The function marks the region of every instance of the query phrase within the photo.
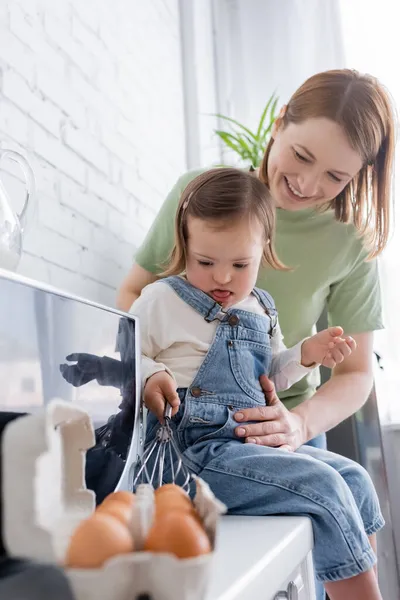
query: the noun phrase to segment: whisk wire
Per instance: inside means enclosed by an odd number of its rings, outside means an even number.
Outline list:
[[[164,481],[164,474],[169,470],[171,482],[176,483],[188,491],[190,487],[191,474],[185,464],[179,448],[175,440],[171,424],[172,406],[167,402],[164,413],[164,422],[159,426],[154,439],[144,451],[139,461],[138,468],[132,484],[133,488],[140,483],[148,483],[156,487],[162,486]],[[183,480],[178,482],[178,477]]]

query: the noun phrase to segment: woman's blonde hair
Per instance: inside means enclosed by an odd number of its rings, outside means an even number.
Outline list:
[[[338,221],[346,223],[352,222],[363,237],[370,254],[369,258],[376,256],[383,250],[387,243],[390,231],[392,187],[392,174],[394,158],[395,134],[394,116],[388,93],[376,79],[368,75],[363,75],[353,70],[342,69],[323,72],[310,77],[292,96],[283,115],[279,119],[277,125],[285,127],[291,123],[301,123],[310,118],[327,118],[339,124],[344,130],[353,149],[359,153],[363,162],[361,170],[336,198],[329,204],[329,208],[333,208]],[[260,179],[268,185],[268,161],[271,148],[274,142],[272,137],[265,152],[260,171]]]
[[[209,222],[219,230],[245,218],[251,222],[254,218],[263,226],[264,238],[263,262],[276,269],[285,270],[286,268],[277,256],[274,245],[275,231],[275,207],[267,186],[254,175],[247,172],[232,168],[215,168],[202,173],[191,181],[183,191],[176,214],[175,225],[175,242],[166,269],[159,277],[182,274],[186,267],[186,258],[188,238],[188,217],[197,218]]]

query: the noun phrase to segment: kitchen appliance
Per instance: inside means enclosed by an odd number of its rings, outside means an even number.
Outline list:
[[[96,492],[98,502],[115,489],[128,488],[129,469],[136,461],[142,442],[143,428],[140,411],[140,378],[138,374],[140,362],[135,319],[127,314],[67,294],[0,269],[0,413],[36,413],[56,397],[83,408],[90,416],[96,430],[96,446],[88,452],[86,464],[86,484]]]
[[[0,268],[8,269],[12,271],[16,270],[22,254],[22,241],[23,235],[27,222],[27,215],[28,207],[34,202],[35,194],[35,184],[34,175],[29,163],[22,155],[17,152],[9,150],[0,151],[0,163],[10,160],[18,164],[22,169],[25,179],[27,191],[23,207],[19,214],[15,213],[12,208],[12,204],[6,189],[0,180]]]

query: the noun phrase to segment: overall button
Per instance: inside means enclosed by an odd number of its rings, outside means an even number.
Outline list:
[[[231,340],[228,341],[228,346],[232,347],[234,344],[235,343]]]
[[[228,320],[229,325],[233,327],[233,326],[237,326],[240,321],[239,317],[236,315],[231,315]]]
[[[198,387],[193,387],[191,390],[191,395],[195,397],[200,397],[202,393],[201,389]]]

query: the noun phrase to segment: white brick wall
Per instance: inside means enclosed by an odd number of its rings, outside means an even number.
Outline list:
[[[35,171],[38,189],[36,214],[26,238],[19,272],[105,304],[114,305],[116,288],[131,265],[133,253],[143,238],[168,190],[185,167],[185,141],[178,0],[112,0],[0,0],[0,146],[19,150],[29,158]],[[15,210],[21,207],[24,188],[14,168],[10,174],[2,172],[1,177],[10,193]]]

